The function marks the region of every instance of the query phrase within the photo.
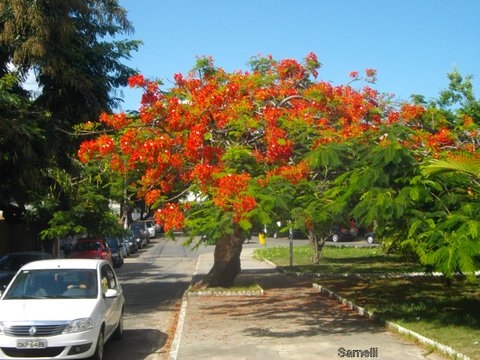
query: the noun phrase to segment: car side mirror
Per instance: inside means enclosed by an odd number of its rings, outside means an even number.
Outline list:
[[[104,297],[108,299],[110,298],[114,298],[118,297],[118,291],[114,289],[109,289],[104,293]]]

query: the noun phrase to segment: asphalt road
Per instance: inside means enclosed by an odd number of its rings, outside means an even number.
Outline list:
[[[105,347],[105,360],[117,360],[164,359],[168,358],[168,346],[167,341],[171,341],[176,321],[176,316],[182,295],[190,284],[197,262],[198,253],[213,251],[213,247],[207,248],[202,248],[198,251],[193,252],[182,246],[181,241],[175,242],[162,238],[153,239],[148,247],[126,259],[124,266],[115,270],[122,285],[126,301],[126,311],[124,317],[124,335],[121,341],[108,341]]]

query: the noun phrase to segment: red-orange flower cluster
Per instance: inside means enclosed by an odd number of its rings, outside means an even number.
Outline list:
[[[119,129],[123,128],[128,125],[130,121],[127,117],[125,113],[122,112],[117,114],[109,115],[107,113],[103,112],[99,117],[99,121],[104,123],[108,126],[110,126],[114,128],[115,129]]]
[[[408,104],[406,104],[402,107],[400,115],[404,120],[407,123],[417,119],[420,119],[425,113],[426,112],[424,108],[420,105],[414,104],[415,105]]]
[[[128,80],[128,85],[131,87],[144,87],[147,85],[147,81],[145,79],[143,75],[139,74],[140,75],[135,75],[130,77]]]
[[[81,162],[85,163],[89,161],[112,153],[115,149],[115,145],[114,140],[110,137],[106,135],[102,135],[98,138],[93,140],[89,140],[82,143],[78,152],[78,156]]]
[[[280,79],[284,80],[289,79],[300,80],[304,78],[306,72],[303,66],[302,66],[296,61],[292,59],[285,59],[280,61],[277,67],[277,71]]]
[[[163,208],[156,211],[154,215],[157,222],[164,227],[165,232],[173,231],[174,230],[183,228],[185,219],[182,211],[179,204],[171,203],[167,203]]]
[[[281,166],[266,173],[266,178],[267,180],[274,176],[280,176],[284,178],[292,184],[296,184],[302,180],[308,178],[309,173],[309,169],[308,165],[304,160],[298,164],[294,165],[289,165]]]
[[[247,194],[247,188],[250,181],[250,174],[228,174],[217,179],[217,191],[213,198],[215,205],[225,211],[234,211],[234,221],[238,222],[249,212],[255,208],[257,204],[254,198]]]

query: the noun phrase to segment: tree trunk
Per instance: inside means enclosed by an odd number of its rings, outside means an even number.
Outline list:
[[[328,237],[319,238],[317,235],[317,232],[313,230],[309,230],[309,242],[312,249],[312,262],[313,264],[317,264],[320,260],[322,250]]]
[[[243,241],[240,229],[235,225],[233,234],[226,234],[221,237],[215,246],[214,259],[214,265],[204,279],[194,285],[194,288],[225,287],[227,288],[233,286],[234,281],[241,270],[240,256],[242,249],[242,245]]]

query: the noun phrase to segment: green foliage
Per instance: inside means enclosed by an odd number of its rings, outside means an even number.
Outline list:
[[[277,61],[270,57],[256,56],[250,58],[250,60],[248,64],[253,71],[258,72],[262,74],[267,74],[269,70],[271,70],[276,63],[276,62]]]
[[[231,146],[226,150],[225,154],[222,158],[222,161],[225,163],[226,167],[232,168],[234,172],[246,172],[252,174],[254,174],[259,171],[257,170],[258,165],[256,162],[249,149],[243,146]]]
[[[45,177],[46,169],[49,165],[49,151],[45,132],[43,128],[45,123],[49,118],[47,112],[38,109],[30,99],[28,93],[21,88],[20,79],[18,73],[10,72],[0,77],[0,179],[0,208],[5,208],[14,199],[18,205],[22,206],[35,199],[38,193],[44,193],[47,185]]]
[[[220,211],[217,207],[209,206],[214,201],[205,197],[195,205],[193,205],[186,215],[187,220],[184,229],[189,236],[189,237],[184,243],[184,245],[192,246],[192,248],[198,248],[203,243],[211,245],[216,243],[222,235],[232,233],[233,214]]]
[[[89,168],[84,168],[84,177],[73,182],[69,174],[63,171],[57,171],[57,173],[52,175],[56,180],[56,184],[64,191],[68,202],[63,204],[64,208],[57,208],[49,222],[49,227],[41,232],[42,239],[57,238],[63,238],[67,236],[78,235],[100,236],[117,235],[121,234],[123,230],[123,224],[120,223],[118,218],[110,209],[109,204],[112,197],[107,187],[104,186],[107,180],[106,174],[98,173],[98,168],[93,167]]]
[[[52,216],[45,212],[61,209],[69,212],[77,205],[68,196],[73,193],[62,187],[55,175],[64,170],[74,183],[78,168],[74,161],[81,137],[71,135],[78,123],[97,119],[101,112],[110,112],[120,101],[113,90],[118,87],[126,85],[128,77],[136,72],[122,63],[137,49],[141,42],[117,38],[134,30],[126,17],[126,11],[115,1],[97,0],[91,1],[5,0],[0,3],[0,98],[0,196],[0,208],[4,208],[13,202],[22,206],[35,205],[30,218],[45,220]],[[23,89],[21,81],[30,73],[35,75],[39,88],[37,92],[31,94]],[[54,223],[59,224],[57,214]]]
[[[474,272],[479,269],[480,255],[480,205],[478,194],[480,189],[476,180],[478,176],[478,161],[471,159],[432,159],[423,167],[422,172],[429,177],[422,183],[429,188],[431,195],[416,199],[416,204],[424,204],[423,208],[417,206],[417,211],[412,213],[413,222],[410,227],[407,240],[402,243],[411,248],[418,254],[420,261],[430,269],[442,272],[447,278],[451,278],[458,272],[465,274],[469,280],[476,281]],[[429,199],[428,204],[425,199]]]
[[[330,143],[322,146],[319,146],[308,154],[306,158],[311,165],[312,169],[319,169],[320,173],[323,168],[325,172],[326,171],[337,168],[341,167],[345,167],[346,163],[348,163],[348,157],[351,152],[351,147],[346,143]]]
[[[404,241],[404,245],[412,247],[418,255],[421,262],[433,271],[440,271],[448,278],[452,278],[457,271],[465,275],[469,280],[476,281],[475,271],[478,271],[480,264],[480,222],[477,214],[480,209],[479,204],[475,205],[473,210],[471,203],[463,206],[456,212],[451,214],[439,213],[432,214],[432,216],[424,219],[419,219],[413,223],[410,229],[408,240]],[[475,216],[472,211],[476,211]]]
[[[448,158],[446,159],[433,159],[428,162],[422,169],[423,174],[427,176],[440,172],[461,172],[472,175],[474,177],[480,179],[480,160],[475,158],[468,158],[456,159]]]

